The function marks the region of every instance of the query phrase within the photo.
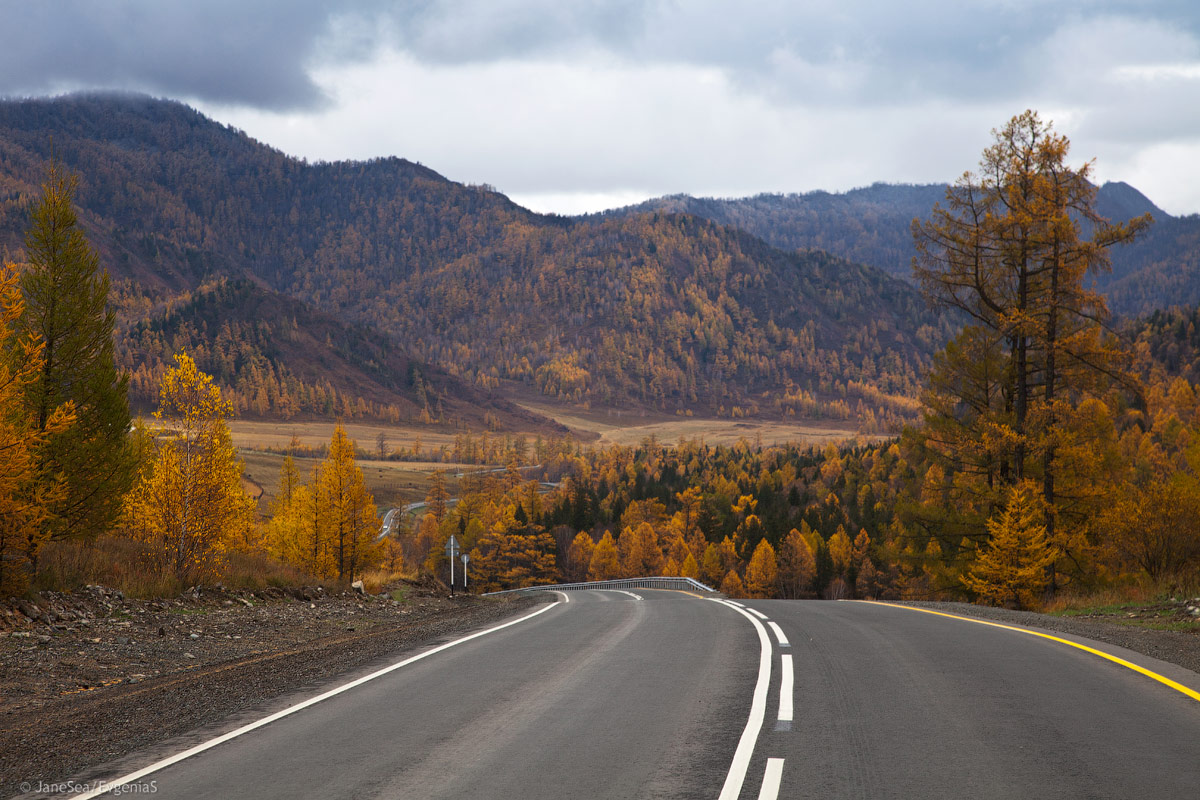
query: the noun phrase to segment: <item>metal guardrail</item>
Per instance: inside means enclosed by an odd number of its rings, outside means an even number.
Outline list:
[[[632,578],[561,584],[540,585],[485,593],[486,596],[510,593],[541,591],[555,591],[646,588],[653,589],[692,590],[715,593],[714,589],[694,579],[685,577],[659,577]]]

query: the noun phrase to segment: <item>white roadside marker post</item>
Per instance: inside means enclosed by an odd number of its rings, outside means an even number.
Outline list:
[[[455,581],[454,568],[454,563],[459,551],[458,543],[453,533],[446,544],[446,553],[450,563],[450,591],[451,597],[454,597],[454,585]]]
[[[467,567],[469,560],[469,555],[466,553],[462,553],[461,558],[463,569],[463,575],[464,591],[466,591],[468,583],[468,572]]]

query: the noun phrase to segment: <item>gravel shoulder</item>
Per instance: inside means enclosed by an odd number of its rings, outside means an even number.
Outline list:
[[[1124,648],[1183,668],[1200,674],[1200,622],[1181,630],[1161,630],[1143,626],[1144,622],[1133,611],[1120,615],[1106,614],[1062,616],[951,602],[902,602],[901,604],[1051,631],[1090,639]]]
[[[104,587],[89,587],[73,594],[44,593],[34,601],[9,601],[0,615],[0,798],[16,795],[23,781],[54,783],[195,729],[256,708],[301,689],[313,687],[395,653],[464,632],[513,615],[539,601],[529,598],[444,597],[435,587],[406,585],[387,595],[328,594],[319,588],[251,593],[205,588],[168,600],[129,600]]]

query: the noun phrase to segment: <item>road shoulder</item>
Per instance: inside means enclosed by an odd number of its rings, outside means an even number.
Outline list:
[[[22,782],[52,782],[70,778],[206,726],[211,726],[273,703],[286,696],[359,671],[382,659],[511,617],[537,603],[536,599],[516,597],[442,608],[420,618],[373,625],[367,630],[338,633],[172,673],[107,687],[102,690],[63,696],[39,705],[0,711],[0,797],[15,794]]]

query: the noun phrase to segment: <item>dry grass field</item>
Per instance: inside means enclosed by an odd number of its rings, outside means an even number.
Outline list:
[[[434,469],[446,470],[446,485],[451,495],[457,494],[460,479],[455,476],[459,470],[479,470],[478,466],[413,462],[399,462],[371,460],[361,460],[357,462],[362,469],[366,484],[381,509],[423,500],[428,492]],[[240,449],[240,455],[244,463],[244,477],[247,483],[261,487],[263,495],[259,500],[259,512],[267,515],[269,504],[277,492],[279,472],[284,456],[280,454],[263,452],[250,449]],[[312,469],[321,459],[296,456],[296,465],[302,481],[310,482]],[[257,493],[247,486],[252,495]]]
[[[815,422],[794,422],[767,420],[723,419],[702,419],[637,412],[564,410],[560,408],[524,403],[525,407],[551,418],[598,445],[635,445],[652,435],[662,444],[673,444],[682,439],[702,439],[710,445],[730,445],[742,440],[765,445],[792,443],[800,445],[838,443],[861,438],[865,441],[874,441],[884,437],[858,434],[843,421]]]
[[[315,447],[329,443],[336,423],[329,421],[309,421],[299,422],[231,420],[229,424],[235,448],[260,450],[269,448],[280,449],[287,448],[294,435],[303,447]],[[436,449],[444,445],[453,445],[454,433],[435,430],[423,427],[392,426],[357,423],[345,423],[344,427],[349,437],[357,442],[360,449],[368,451],[375,449],[378,434],[384,433],[389,449],[400,447],[411,448],[415,439],[419,437],[424,449]]]
[[[579,441],[598,446],[635,445],[652,436],[666,446],[684,439],[701,439],[712,445],[731,445],[743,439],[753,444],[766,445],[788,443],[821,445],[856,440],[875,440],[882,437],[864,436],[833,423],[794,423],[783,421],[685,418],[641,412],[581,411],[527,404],[530,410],[543,414],[570,428]],[[260,511],[265,514],[277,490],[278,475],[283,455],[264,451],[269,448],[282,451],[296,438],[302,446],[313,448],[328,444],[334,428],[333,421],[277,422],[234,420],[229,422],[234,442],[244,460],[247,491],[259,497]],[[488,466],[449,463],[389,461],[366,458],[359,460],[368,486],[381,510],[425,499],[434,470],[444,470],[450,495],[456,495],[460,479],[455,474],[484,469]],[[379,434],[383,432],[389,449],[410,448],[418,436],[425,450],[453,444],[454,434],[426,428],[349,423],[344,426],[361,451],[373,451]],[[301,479],[306,481],[319,458],[296,457]]]

